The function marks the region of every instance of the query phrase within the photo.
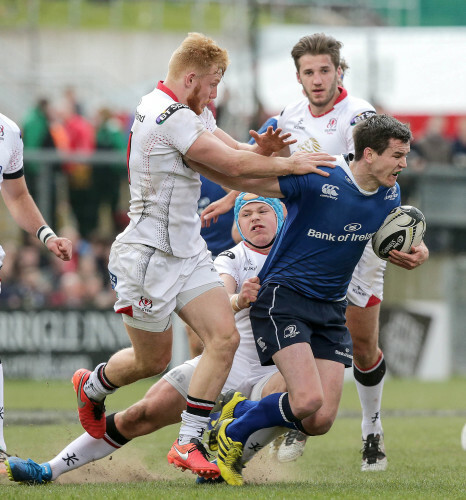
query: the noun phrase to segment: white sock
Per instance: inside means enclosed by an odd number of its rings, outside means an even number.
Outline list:
[[[88,379],[84,385],[84,391],[87,396],[91,399],[95,401],[102,401],[107,396],[115,392],[116,389],[110,389],[102,384],[99,378],[98,373],[102,366],[107,363],[100,363],[94,370],[90,375]]]
[[[376,385],[372,386],[365,386],[356,380],[356,384],[362,408],[362,422],[361,426],[363,439],[366,439],[368,434],[382,434],[383,432],[381,420],[381,405],[384,381],[384,376],[381,381]]]
[[[208,424],[211,417],[203,417],[189,413],[188,414],[186,410],[181,413],[182,422],[179,435],[178,442],[181,445],[188,444],[192,438],[196,438],[202,441],[204,431]]]
[[[54,458],[49,462],[52,472],[52,480],[57,479],[60,475],[64,473],[80,467],[88,463],[102,458],[118,450],[119,448],[111,445],[103,439],[96,439],[92,437],[87,433],[84,433],[67,446]]]
[[[0,449],[6,451],[6,446],[4,438],[3,428],[4,420],[4,389],[3,366],[0,360]]]
[[[285,427],[280,427],[272,427],[260,429],[254,432],[248,437],[246,442],[244,446],[242,458],[242,464],[244,464],[252,459],[254,455],[270,443],[276,438],[281,435],[291,430]]]

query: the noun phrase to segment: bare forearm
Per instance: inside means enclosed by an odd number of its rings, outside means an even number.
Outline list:
[[[187,160],[188,165],[194,170],[210,180],[224,187],[234,191],[250,191],[252,187],[257,185],[260,181],[260,180],[256,178],[234,177],[226,175],[198,162],[191,160]]]
[[[42,226],[46,224],[46,222],[29,193],[25,193],[14,199],[4,196],[5,203],[11,215],[17,224],[24,230],[30,234],[35,235],[38,229]]]

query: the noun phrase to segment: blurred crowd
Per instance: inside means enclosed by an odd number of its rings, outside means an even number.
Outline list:
[[[73,88],[67,88],[61,98],[52,104],[46,99],[40,99],[26,114],[21,124],[25,152],[32,149],[53,149],[65,152],[90,155],[96,151],[117,151],[124,152],[126,148],[131,116],[127,115],[117,115],[107,108],[100,108],[91,119],[84,116],[82,105],[77,101]],[[57,178],[60,174],[66,178],[66,188],[65,199],[71,210],[75,224],[84,238],[90,238],[96,230],[98,225],[100,208],[105,205],[109,209],[111,216],[109,232],[119,232],[126,224],[127,201],[120,207],[120,195],[124,182],[127,192],[127,172],[124,160],[107,164],[77,163],[66,163],[53,166],[54,174],[50,180],[52,196],[53,213],[57,208]],[[25,173],[28,187],[34,199],[38,199],[40,177],[43,173],[39,162],[25,161]],[[52,220],[50,224],[55,225],[56,221]]]
[[[0,309],[26,308],[107,309],[113,306],[114,294],[109,284],[107,266],[110,247],[116,235],[126,227],[129,198],[121,199],[122,194],[129,195],[125,161],[94,165],[90,163],[67,163],[54,165],[54,175],[50,178],[54,219],[49,222],[60,234],[73,240],[74,255],[71,262],[63,262],[49,255],[38,240],[22,235],[23,242],[2,242],[7,254],[1,273],[2,289],[0,296]],[[51,103],[46,99],[40,99],[25,115],[21,123],[25,151],[35,149],[54,149],[66,152],[92,153],[96,151],[125,151],[132,115],[117,115],[107,108],[100,108],[91,119],[87,117],[72,88],[67,88],[57,102]],[[409,161],[412,172],[420,173],[431,164],[466,167],[466,117],[460,118],[455,122],[455,135],[451,134],[445,116],[432,116],[424,122],[422,130],[413,130],[414,139]],[[25,161],[25,175],[30,192],[37,201],[40,187],[41,164],[33,161]],[[66,189],[65,200],[72,217],[58,221],[56,216],[64,208],[57,205],[57,194],[64,185]],[[412,180],[403,180],[404,203],[409,203]],[[105,231],[102,231],[101,207],[106,207]],[[63,185],[57,186],[57,179],[61,177],[67,180]],[[223,111],[221,107],[217,111],[219,120]],[[256,129],[261,125],[258,118]]]
[[[109,251],[113,240],[95,237],[89,240],[83,239],[74,227],[61,228],[60,235],[69,238],[73,244],[73,259],[67,262],[58,259],[48,251],[38,239],[25,235],[23,241],[18,243],[9,242],[3,243],[6,255],[1,272],[2,292],[0,296],[0,309],[22,309],[33,310],[46,308],[61,309],[110,309],[115,301],[114,293],[109,284],[109,277],[107,267]]]

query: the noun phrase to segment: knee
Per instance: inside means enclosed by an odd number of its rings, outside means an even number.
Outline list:
[[[293,413],[298,419],[302,420],[318,411],[322,407],[323,403],[323,394],[317,391],[316,393],[308,395],[305,397],[297,398],[296,402],[290,400],[291,408]]]
[[[158,429],[155,422],[149,415],[143,401],[140,401],[122,412],[117,414],[115,418],[116,425],[119,432],[128,439],[129,439],[150,433]]]
[[[331,415],[317,412],[312,422],[305,427],[307,432],[312,435],[322,435],[327,433],[331,428],[333,424],[335,419],[335,415]]]
[[[139,378],[147,378],[158,375],[164,372],[167,368],[171,360],[171,352],[167,352],[157,356],[153,359],[149,359],[144,362],[139,364],[137,368],[139,372]]]
[[[239,345],[240,339],[239,332],[234,325],[232,328],[224,329],[220,332],[214,333],[207,338],[204,342],[206,351],[210,350],[215,352],[217,356],[222,358],[226,361],[231,362]]]

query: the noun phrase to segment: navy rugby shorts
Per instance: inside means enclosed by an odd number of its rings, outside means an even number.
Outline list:
[[[274,364],[272,357],[275,353],[287,346],[297,343],[309,343],[315,358],[326,359],[342,363],[347,367],[352,366],[352,343],[350,334],[345,324],[346,300],[339,302],[328,302],[309,298],[282,285],[269,283],[261,291],[256,302],[251,305],[250,318],[258,355],[262,365]]]

